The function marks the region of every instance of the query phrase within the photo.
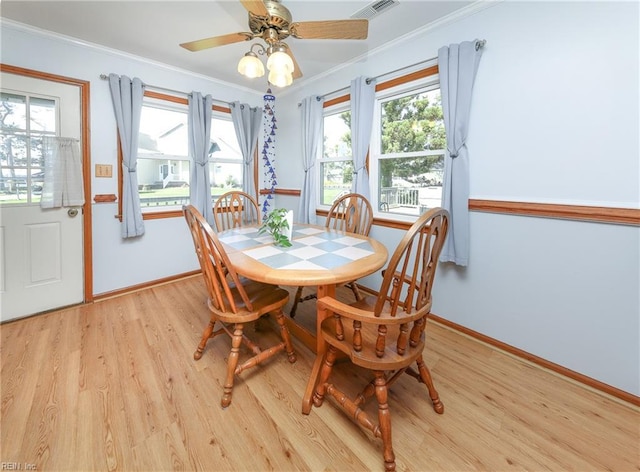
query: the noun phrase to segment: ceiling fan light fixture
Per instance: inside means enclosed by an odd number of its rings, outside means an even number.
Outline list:
[[[267,62],[267,69],[270,71],[274,71],[279,74],[283,74],[287,73],[290,75],[294,72],[294,65],[292,60],[290,56],[284,52],[279,50],[276,50],[269,55]]]
[[[293,77],[291,72],[279,72],[275,70],[270,70],[268,77],[268,81],[273,85],[279,87],[285,87],[291,85],[293,81]]]
[[[257,56],[256,54],[249,50],[239,61],[237,69],[239,73],[249,78],[254,78],[261,77],[265,74],[264,66],[262,62]]]

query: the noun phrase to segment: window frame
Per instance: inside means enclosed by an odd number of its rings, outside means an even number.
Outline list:
[[[376,95],[374,110],[374,118],[369,149],[367,165],[370,183],[375,182],[374,186],[370,185],[371,193],[370,202],[374,211],[374,217],[410,222],[416,221],[420,214],[413,215],[391,212],[382,212],[380,208],[378,183],[379,179],[379,161],[388,159],[420,157],[444,155],[445,149],[417,151],[402,153],[396,153],[382,154],[381,147],[382,130],[381,123],[381,112],[383,104],[389,101],[420,93],[424,93],[440,89],[439,76],[435,74],[425,78],[396,86],[388,89]]]
[[[146,100],[153,100],[153,103],[159,103],[166,102],[166,107],[176,109],[184,107],[188,113],[188,99],[183,97],[161,93],[151,90],[145,90],[144,94],[143,107]],[[122,147],[119,132],[117,132],[117,137],[118,193],[118,215],[115,216],[122,222],[122,207],[123,185],[122,164],[123,160]],[[171,209],[165,210],[141,212],[143,220],[149,220],[169,218],[183,218],[182,209],[172,207]],[[214,104],[212,106],[212,121],[215,116],[231,116],[231,108],[225,107]],[[256,163],[256,159],[254,157],[254,167]],[[191,163],[187,156],[190,166]]]
[[[436,59],[426,64],[422,68],[406,74],[377,84],[375,90],[374,124],[370,139],[366,165],[370,182],[375,182],[375,186],[370,185],[371,195],[370,202],[374,211],[374,218],[378,220],[395,221],[402,223],[413,223],[420,215],[404,215],[399,213],[381,212],[379,208],[378,195],[378,160],[380,156],[380,139],[381,131],[380,127],[381,101],[387,101],[393,97],[402,97],[416,91],[428,91],[440,88],[439,72]],[[323,108],[323,117],[350,109],[350,93],[325,101]],[[317,185],[316,204],[317,212],[323,214],[328,211],[331,205],[322,204],[321,198],[323,182],[319,164],[316,172]],[[382,158],[407,157],[429,155],[440,155],[444,150],[432,150],[424,152],[400,153],[387,155]],[[321,156],[318,160],[318,165],[324,157],[324,148]]]
[[[345,101],[323,111],[323,143],[322,154],[318,160],[318,170],[316,173],[317,183],[316,187],[318,190],[317,198],[318,206],[327,210],[331,207],[332,203],[324,204],[322,203],[323,191],[323,165],[327,163],[353,161],[353,157],[352,152],[349,157],[345,156],[340,156],[340,158],[324,158],[324,137],[326,136],[324,133],[324,120],[329,116],[338,115],[349,110],[350,113],[350,101]]]

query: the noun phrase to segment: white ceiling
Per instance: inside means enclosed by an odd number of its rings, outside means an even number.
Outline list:
[[[236,72],[237,61],[248,51],[251,43],[243,42],[195,52],[191,52],[179,46],[180,43],[231,33],[249,31],[247,11],[238,0],[178,1],[59,1],[1,0],[0,16],[9,20],[134,55],[262,92],[267,78],[249,80]],[[305,40],[289,37],[286,41],[293,52],[303,74],[302,81],[327,72],[342,64],[364,59],[367,53],[390,41],[422,28],[474,2],[458,0],[399,0],[399,3],[370,20],[368,40]],[[283,0],[283,4],[290,10],[294,22],[340,19],[348,19],[355,13],[373,2],[366,0],[333,1],[329,0]]]

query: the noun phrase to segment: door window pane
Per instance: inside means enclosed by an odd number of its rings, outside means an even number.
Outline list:
[[[1,124],[3,132],[16,131],[26,131],[27,128],[26,123],[26,97],[8,93],[1,93],[1,102],[2,108],[0,112],[2,119]]]
[[[31,97],[29,110],[30,126],[31,133],[42,132],[55,133],[56,115],[56,104],[54,100],[35,97]]]
[[[0,111],[1,132],[0,137],[0,204],[35,204],[40,201],[44,178],[43,135],[56,135],[57,125],[57,101],[53,99],[3,92],[1,96]]]

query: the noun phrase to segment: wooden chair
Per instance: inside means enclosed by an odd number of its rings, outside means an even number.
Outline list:
[[[444,407],[434,386],[430,372],[423,360],[426,321],[432,305],[431,293],[439,256],[447,233],[449,217],[448,212],[442,209],[434,209],[421,216],[407,232],[397,247],[384,274],[378,297],[371,296],[351,304],[345,304],[329,297],[318,300],[318,308],[327,310],[330,314],[321,324],[321,334],[325,348],[321,366],[314,383],[313,404],[318,407],[322,406],[326,393],[334,398],[336,405],[362,427],[371,431],[374,436],[382,439],[384,463],[387,471],[395,471],[395,457],[392,446],[391,418],[388,400],[388,388],[406,372],[425,385],[436,413],[443,413]],[[351,363],[373,372],[373,379],[357,396],[350,398],[343,392],[356,390],[350,389],[339,390],[330,380],[333,366],[339,353],[347,354]],[[377,418],[364,411],[364,403],[374,395],[378,403]],[[411,368],[414,362],[417,370]]]
[[[231,402],[234,377],[250,367],[254,367],[281,351],[286,350],[289,362],[295,362],[296,358],[285,321],[282,309],[290,299],[287,291],[272,285],[251,281],[238,276],[217,236],[198,210],[191,205],[183,206],[183,212],[192,236],[204,279],[208,294],[207,302],[211,317],[194,354],[196,360],[201,358],[207,342],[211,338],[224,333],[231,337],[231,350],[228,357],[226,378],[223,386],[222,407],[227,407]],[[263,351],[259,346],[247,338],[244,332],[245,324],[254,321],[268,313],[274,314],[280,329],[282,342]],[[251,351],[253,356],[239,365],[240,346],[244,343]]]
[[[326,220],[325,227],[334,229],[368,236],[373,222],[373,210],[368,200],[362,195],[355,193],[347,193],[338,197],[334,202],[328,213]],[[317,294],[313,293],[303,297],[302,295],[303,287],[299,286],[296,292],[293,305],[290,311],[290,317],[294,317],[299,303],[317,298]],[[357,301],[362,298],[355,281],[346,284],[352,291]]]
[[[230,191],[220,196],[214,203],[213,209],[215,224],[218,232],[241,226],[249,225],[260,224],[260,214],[258,205],[255,199],[250,195],[241,191]]]

